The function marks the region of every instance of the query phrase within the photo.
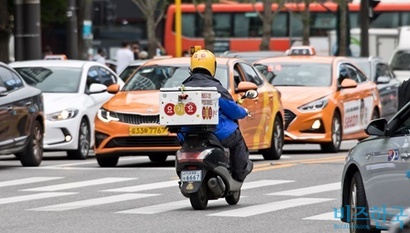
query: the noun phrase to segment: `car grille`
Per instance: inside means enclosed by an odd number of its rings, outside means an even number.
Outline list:
[[[287,129],[287,128],[292,121],[293,121],[296,116],[292,111],[286,109],[284,110],[285,122],[285,129]]]
[[[122,147],[167,147],[180,146],[179,139],[175,136],[137,136],[135,137],[121,137],[115,138],[109,141],[105,147],[107,148]]]
[[[119,118],[121,122],[131,124],[141,124],[146,123],[159,124],[159,115],[145,115],[131,114],[127,114],[117,113],[118,117]]]

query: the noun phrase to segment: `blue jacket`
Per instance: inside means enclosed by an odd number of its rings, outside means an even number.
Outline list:
[[[246,110],[235,102],[230,94],[227,89],[225,89],[219,81],[209,75],[201,73],[194,73],[189,77],[182,83],[184,86],[191,87],[216,87],[221,96],[219,99],[219,122],[214,132],[218,139],[221,140],[225,139],[233,133],[238,127],[237,120],[245,118],[247,114]],[[183,142],[183,135],[178,133],[178,138]]]

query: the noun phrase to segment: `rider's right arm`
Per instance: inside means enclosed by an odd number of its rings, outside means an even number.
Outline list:
[[[241,119],[245,118],[248,114],[245,108],[242,107],[235,102],[236,101],[226,99],[224,98],[219,98],[219,106],[223,114],[229,118],[234,120]]]

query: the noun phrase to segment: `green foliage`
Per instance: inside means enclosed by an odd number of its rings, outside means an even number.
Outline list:
[[[47,25],[55,23],[65,23],[67,19],[66,15],[68,2],[67,0],[54,0],[50,1],[41,1],[41,21],[43,26],[47,26]]]

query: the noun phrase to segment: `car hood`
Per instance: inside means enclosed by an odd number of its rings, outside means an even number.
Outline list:
[[[298,105],[299,106],[321,98],[330,94],[334,92],[333,91],[330,87],[303,87],[297,86],[299,87],[290,86],[292,87],[286,86],[275,86],[281,93],[281,99],[284,106],[288,105],[288,103],[293,105],[294,104]]]
[[[150,90],[146,91],[139,91],[119,92],[102,106],[107,110],[115,112],[128,113],[156,114],[160,113],[159,112],[159,90]]]
[[[84,94],[76,94],[78,93],[72,94],[50,93],[43,93],[44,105],[44,109],[46,114],[57,112],[65,109],[72,108],[79,109],[79,106],[83,106],[80,104],[85,102],[86,95]]]

